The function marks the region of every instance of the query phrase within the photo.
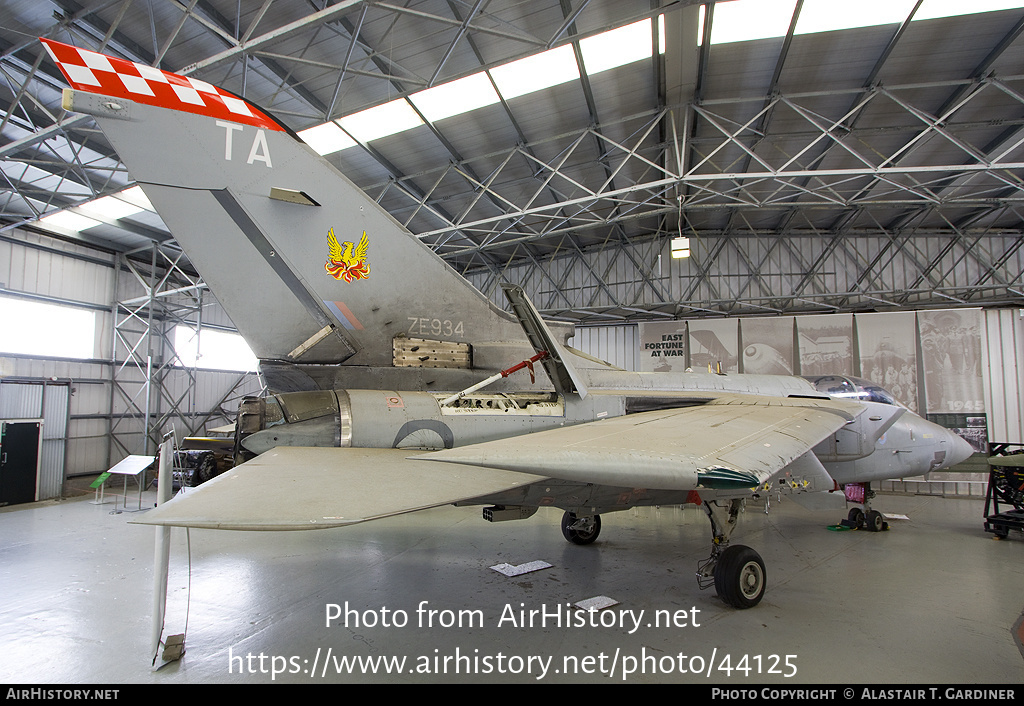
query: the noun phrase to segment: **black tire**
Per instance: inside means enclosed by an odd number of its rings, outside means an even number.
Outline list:
[[[857,530],[863,529],[865,525],[865,515],[861,508],[856,507],[849,510],[848,519]]]
[[[720,555],[714,571],[715,586],[718,594],[726,603],[735,608],[742,609],[754,607],[761,601],[766,588],[767,580],[764,562],[756,551],[744,545],[736,545],[726,548]]]
[[[572,528],[572,525],[578,520],[577,516],[573,513],[566,511],[563,515],[561,522],[561,528],[564,538],[571,543],[578,545],[587,545],[592,543],[597,539],[601,529],[601,522],[599,514],[592,517],[594,522],[593,528],[590,532],[586,532]]]
[[[195,485],[199,485],[208,481],[217,475],[217,468],[215,456],[212,452],[205,452],[200,456],[194,473]]]
[[[866,515],[866,525],[868,530],[874,532],[879,532],[885,530],[885,523],[883,515],[879,511],[873,510]]]

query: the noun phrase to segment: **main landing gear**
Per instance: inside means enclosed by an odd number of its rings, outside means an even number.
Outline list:
[[[767,583],[765,564],[756,551],[744,545],[729,545],[729,537],[735,528],[739,512],[742,506],[742,498],[729,500],[728,507],[719,506],[716,501],[706,501],[702,504],[711,523],[712,533],[712,555],[698,566],[697,579],[700,588],[704,589],[714,585],[717,593],[727,604],[740,609],[750,608],[757,605],[763,597]]]
[[[744,545],[729,546],[729,537],[736,525],[737,517],[742,505],[742,498],[729,500],[728,506],[720,506],[715,502],[704,502],[703,506],[711,522],[713,539],[711,556],[699,565],[697,575],[698,584],[702,590],[714,585],[717,593],[727,604],[740,609],[753,607],[761,601],[767,585],[765,563],[756,551]],[[601,525],[600,515],[578,516],[573,512],[565,511],[561,521],[561,530],[566,540],[577,545],[587,545],[593,543],[599,536]]]

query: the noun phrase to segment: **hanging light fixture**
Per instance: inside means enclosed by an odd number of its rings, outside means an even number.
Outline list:
[[[682,196],[677,196],[677,228],[679,235],[672,238],[670,242],[670,251],[672,259],[680,259],[690,257],[690,238],[683,235],[683,222],[684,218],[682,200]]]
[[[672,238],[672,257],[677,260],[681,257],[690,257],[690,239],[688,238],[679,237],[679,238]]]
[[[688,258],[690,255],[690,240],[688,237],[674,237],[671,241],[670,247],[671,251],[671,255],[673,259]]]

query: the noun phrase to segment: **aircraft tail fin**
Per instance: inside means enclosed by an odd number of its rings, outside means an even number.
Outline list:
[[[65,93],[65,108],[91,115],[262,363],[321,366],[341,363],[374,369],[408,367],[461,368],[475,375],[502,370],[525,349],[517,322],[487,299],[366,194],[270,114],[238,96],[198,80],[48,40],[42,40],[73,88]],[[571,326],[557,327],[563,342],[572,332]]]

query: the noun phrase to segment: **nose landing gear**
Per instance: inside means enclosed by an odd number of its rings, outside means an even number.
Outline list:
[[[870,487],[870,483],[848,483],[843,487],[848,501],[862,504],[865,508],[855,507],[849,511],[847,520],[843,521],[843,525],[859,530],[863,529],[874,532],[886,531],[890,528],[883,515],[879,511],[871,509],[870,502],[875,496],[875,492]]]

